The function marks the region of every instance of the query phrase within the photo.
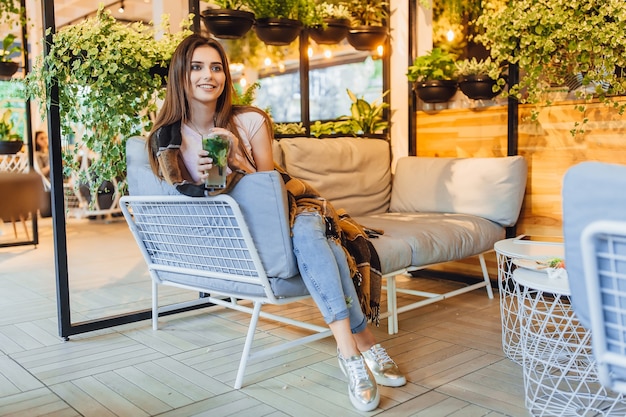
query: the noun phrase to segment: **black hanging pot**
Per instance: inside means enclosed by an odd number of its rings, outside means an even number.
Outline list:
[[[318,44],[336,44],[343,40],[348,34],[350,27],[350,21],[347,19],[334,19],[328,18],[323,20],[327,26],[325,29],[321,26],[313,27],[309,30],[309,36]]]
[[[468,98],[476,100],[488,100],[492,99],[498,95],[500,91],[493,92],[493,87],[497,81],[485,75],[468,75],[460,78],[459,83],[459,87],[461,90]]]
[[[347,37],[348,43],[356,49],[359,50],[370,51],[375,49],[380,45],[384,43],[387,37],[387,28],[382,26],[356,26],[351,28],[350,27]]]
[[[23,145],[23,141],[4,141],[0,139],[0,154],[16,154],[22,149]]]
[[[11,61],[3,61],[1,62],[0,63],[0,79],[4,80],[8,80],[12,78],[12,76],[16,73],[19,68],[19,63]]]
[[[418,96],[421,100],[427,103],[441,103],[449,101],[453,97],[457,90],[458,86],[457,82],[454,80],[428,80],[415,83],[415,89]]]
[[[253,13],[241,10],[227,9],[207,9],[201,12],[201,14],[204,23],[210,33],[217,38],[226,39],[238,39],[244,36],[252,27],[255,21]]]
[[[301,22],[297,20],[284,18],[261,18],[256,20],[255,31],[258,38],[267,45],[284,46],[291,43],[297,38],[301,31],[303,26]]]

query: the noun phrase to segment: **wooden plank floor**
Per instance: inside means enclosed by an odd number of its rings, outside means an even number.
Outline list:
[[[250,364],[241,390],[232,389],[248,321],[248,315],[215,307],[160,318],[160,331],[152,331],[149,320],[74,336],[66,343],[58,336],[53,239],[50,219],[40,220],[40,243],[36,249],[31,246],[0,248],[0,416],[347,416],[364,414],[382,416],[529,416],[524,406],[522,369],[502,354],[499,305],[497,297],[489,301],[483,288],[400,315],[400,332],[392,337],[386,333],[386,319],[373,331],[408,377],[408,385],[398,388],[381,387],[380,407],[371,413],[359,413],[350,406],[346,382],[338,366],[334,341],[330,337]],[[72,312],[72,323],[150,307],[150,281],[143,261],[123,219],[107,222],[99,220],[69,220],[67,228]],[[255,347],[267,345],[302,334],[297,329],[261,319],[255,341]],[[292,316],[319,324],[323,322],[311,301],[280,308]],[[423,278],[406,280],[405,285],[431,290],[459,287],[462,283]],[[197,294],[164,287],[160,295],[162,303],[193,299]],[[0,225],[0,240],[13,236],[11,224]]]

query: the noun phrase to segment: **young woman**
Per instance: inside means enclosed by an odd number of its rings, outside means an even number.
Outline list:
[[[35,147],[35,165],[40,173],[40,174],[49,179],[50,175],[49,156],[49,146],[47,133],[44,131],[38,130],[40,131],[36,131],[34,143]]]
[[[225,52],[218,41],[192,34],[178,46],[171,61],[165,101],[149,137],[151,166],[154,172],[175,186],[184,194],[198,196],[204,194],[203,182],[212,163],[206,151],[202,150],[201,139],[210,132],[228,138],[231,144],[228,162],[229,169],[250,172],[274,170],[271,121],[265,113],[255,107],[231,105],[234,90]],[[389,386],[401,386],[407,382],[383,347],[377,344],[359,304],[345,252],[342,247],[326,235],[326,224],[319,211],[302,209],[296,214],[292,230],[294,250],[302,277],[337,342],[340,367],[349,380],[348,389],[350,399],[354,407],[362,411],[369,411],[378,407],[379,397],[376,383]]]

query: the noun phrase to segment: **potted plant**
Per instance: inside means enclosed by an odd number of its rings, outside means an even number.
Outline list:
[[[247,7],[243,0],[204,0],[211,6],[201,12],[202,19],[209,32],[216,37],[222,39],[238,39],[243,37],[252,27],[255,21],[255,16]]]
[[[471,99],[478,100],[482,99],[489,100],[494,98],[500,93],[505,82],[501,75],[501,67],[489,58],[478,60],[475,57],[455,62],[456,70],[458,77],[459,88],[465,95]]]
[[[20,151],[23,145],[22,137],[15,131],[15,126],[12,117],[12,111],[8,109],[5,110],[0,119],[0,154],[14,154]]]
[[[255,31],[259,39],[269,45],[281,46],[288,45],[296,39],[302,30],[303,23],[300,19],[306,16],[313,5],[306,0],[244,0],[249,9],[254,13],[256,20]]]
[[[347,37],[349,43],[357,50],[372,50],[385,42],[388,32],[386,25],[389,13],[388,12],[389,2],[382,0],[350,0],[348,6],[352,15],[351,27]]]
[[[309,33],[310,37],[318,44],[336,44],[343,40],[348,34],[350,27],[351,12],[344,3],[331,3],[323,2],[316,5],[313,11],[315,18],[314,24],[310,26]]]
[[[615,76],[614,67],[626,65],[626,2],[620,1],[573,0],[565,2],[541,0],[519,0],[512,2],[501,0],[495,0],[486,4],[484,13],[475,20],[480,33],[475,37],[490,50],[491,57],[498,63],[518,64],[520,72],[519,84],[509,85],[509,91],[504,93],[516,98],[522,103],[549,104],[544,98],[552,85],[563,85],[571,75],[581,74],[583,88],[577,90],[577,98],[586,100],[596,98],[605,103],[619,108],[622,113],[626,108],[626,103],[615,101],[615,95],[626,93],[626,80]],[[532,115],[536,118],[538,110]],[[584,111],[585,105],[579,108]]]
[[[456,56],[439,48],[434,48],[425,54],[417,57],[412,64],[408,68],[407,77],[409,81],[415,83],[415,89],[418,96],[421,100],[427,103],[441,103],[450,100],[457,90],[458,86],[456,79],[456,69],[455,62]]]
[[[0,79],[9,80],[16,73],[19,68],[19,63],[12,60],[12,59],[16,53],[21,53],[21,48],[13,43],[17,37],[10,33],[6,35],[2,42],[2,49],[0,52]]]
[[[175,48],[191,31],[184,29],[174,34],[170,32],[167,16],[163,16],[161,27],[150,29],[141,23],[126,24],[119,22],[101,6],[96,15],[74,25],[67,27],[53,35],[49,55],[38,57],[31,72],[25,77],[25,92],[27,97],[38,102],[43,114],[49,106],[58,106],[61,120],[61,135],[75,137],[77,146],[64,149],[64,167],[66,176],[78,179],[78,183],[89,183],[93,197],[97,196],[99,185],[108,182],[123,181],[126,169],[125,146],[127,138],[144,133],[150,129],[150,113],[156,110],[156,102],[163,93],[161,76],[153,74],[152,69],[156,67],[167,67]],[[50,91],[53,80],[58,80],[58,102],[50,102]],[[155,29],[163,34],[159,40],[154,39]],[[187,28],[191,19],[187,19],[180,25]],[[86,164],[83,155],[88,155],[90,159]]]
[[[382,100],[389,93],[389,89],[379,98],[370,103],[362,97],[357,97],[351,90],[347,89],[347,92],[352,102],[350,109],[350,115],[342,116],[336,120],[324,122],[316,121],[311,127],[311,134],[316,137],[332,135],[351,135],[355,136],[360,135],[370,137],[376,137],[383,135],[383,131],[387,129],[389,125],[388,121],[384,119],[384,111],[390,105]]]

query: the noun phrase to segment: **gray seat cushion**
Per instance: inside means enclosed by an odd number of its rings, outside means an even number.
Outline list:
[[[494,243],[505,237],[505,229],[496,223],[477,216],[462,214],[430,213],[384,213],[370,216],[355,218],[359,222],[368,227],[384,230],[384,234],[389,240],[396,239],[405,242],[409,250],[409,255],[399,252],[406,250],[401,244],[396,242],[393,253],[386,247],[375,245],[379,253],[383,265],[384,273],[393,271],[397,266],[406,261],[406,256],[410,256],[410,261],[402,266],[406,267],[411,266],[420,267],[437,263],[463,259],[467,257],[477,255],[493,248]]]

